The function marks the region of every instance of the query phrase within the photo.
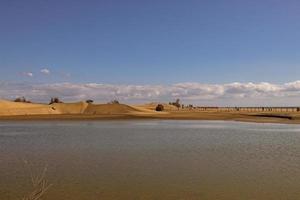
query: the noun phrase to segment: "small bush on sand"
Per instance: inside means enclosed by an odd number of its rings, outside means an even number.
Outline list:
[[[180,99],[176,99],[176,101],[175,102],[171,102],[168,104],[176,106],[179,110],[180,106],[181,108]]]
[[[91,104],[94,102],[93,100],[89,99],[90,100],[86,100],[86,103]]]
[[[115,99],[115,100],[110,101],[109,104],[120,104],[118,100]]]
[[[158,111],[163,111],[164,110],[164,106],[161,104],[159,104],[157,105],[155,110]]]
[[[15,99],[14,102],[19,102],[26,103],[30,103],[32,102],[25,99],[27,98],[23,97],[19,97]]]
[[[49,105],[56,103],[64,103],[58,99],[60,98],[55,97],[53,98],[51,98]]]

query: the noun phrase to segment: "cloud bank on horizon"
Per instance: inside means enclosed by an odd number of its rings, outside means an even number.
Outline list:
[[[225,84],[214,84],[192,83],[188,82],[169,85],[122,85],[90,83],[81,84],[75,83],[32,84],[26,83],[14,83],[4,82],[0,83],[0,99],[13,99],[17,97],[24,96],[32,101],[43,102],[48,102],[51,97],[58,97],[67,102],[72,101],[79,101],[88,99],[92,99],[98,102],[107,102],[113,99],[117,99],[125,103],[167,102],[172,101],[178,98],[184,103],[192,103],[198,105],[225,106],[293,106],[300,105],[300,80],[282,84],[274,84],[265,82],[257,83],[243,83],[237,82]]]

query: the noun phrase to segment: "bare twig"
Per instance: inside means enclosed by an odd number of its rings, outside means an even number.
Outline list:
[[[41,174],[37,175],[34,175],[33,171],[32,173],[32,168],[28,162],[29,161],[24,160],[25,165],[28,167],[31,178],[33,189],[31,193],[22,198],[22,200],[40,200],[42,197],[48,190],[52,185],[53,184],[49,184],[45,177],[46,175],[47,170],[47,166],[45,166]]]

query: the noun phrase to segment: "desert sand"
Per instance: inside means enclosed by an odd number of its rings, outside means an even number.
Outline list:
[[[276,111],[257,112],[241,111],[227,111],[215,109],[210,110],[186,109],[178,109],[172,105],[164,104],[164,111],[160,112],[155,111],[156,103],[152,103],[141,105],[109,104],[90,104],[85,102],[69,103],[56,103],[49,105],[45,104],[29,103],[13,102],[5,100],[0,100],[0,120],[62,120],[60,119],[69,120],[87,120],[132,119],[170,119],[174,120],[178,119],[183,120],[219,120],[242,121],[249,122],[272,123],[279,123],[300,124],[300,112]]]

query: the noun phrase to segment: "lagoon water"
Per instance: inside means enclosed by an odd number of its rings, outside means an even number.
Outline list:
[[[39,173],[47,166],[47,180],[53,185],[46,194],[44,200],[63,200],[70,199],[75,200],[118,199],[122,200],[147,199],[162,199],[167,200],[180,199],[219,200],[300,199],[300,125],[261,124],[233,122],[211,121],[168,121],[150,120],[146,121],[138,120],[118,121],[66,121],[56,122],[52,121],[8,122],[0,122],[0,200],[19,199],[31,191],[30,168],[33,173]]]

